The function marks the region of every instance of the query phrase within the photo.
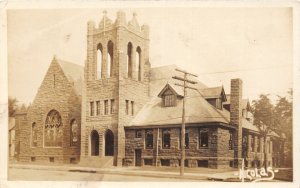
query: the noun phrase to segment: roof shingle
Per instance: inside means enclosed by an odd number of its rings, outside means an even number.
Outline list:
[[[74,83],[74,88],[76,93],[80,95],[82,94],[82,88],[83,82],[84,70],[83,66],[81,66],[77,64],[69,62],[59,59],[56,58],[57,63],[59,64],[68,80],[70,81],[68,82]]]

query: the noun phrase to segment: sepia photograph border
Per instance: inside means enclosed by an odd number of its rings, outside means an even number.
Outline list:
[[[107,1],[99,2],[93,1],[67,0],[63,1],[59,0],[50,1],[30,1],[32,0],[18,2],[14,1],[0,0],[1,15],[0,20],[1,25],[0,36],[0,113],[0,130],[1,134],[0,139],[0,188],[21,187],[74,187],[78,188],[85,187],[142,187],[163,187],[167,186],[178,187],[186,186],[225,187],[250,187],[254,186],[259,187],[300,187],[299,169],[300,165],[299,161],[300,153],[300,139],[298,135],[300,131],[298,124],[300,123],[300,87],[300,57],[299,48],[300,36],[299,1],[290,1],[286,2],[278,1],[256,1],[252,2],[238,1],[232,1],[228,2],[224,1],[145,1]],[[293,178],[293,182],[266,182],[253,184],[251,183],[207,182],[130,182],[103,182],[77,181],[73,182],[69,181],[9,181],[8,178],[8,105],[8,74],[7,27],[7,11],[14,9],[82,9],[89,8],[94,9],[113,8],[117,9],[130,8],[146,8],[161,8],[176,7],[180,8],[197,7],[205,8],[206,7],[269,7],[291,7],[293,11]]]

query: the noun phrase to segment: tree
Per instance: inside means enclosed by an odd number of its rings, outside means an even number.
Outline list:
[[[276,122],[275,118],[274,107],[269,98],[268,95],[261,94],[258,100],[254,100],[252,103],[252,107],[251,110],[253,114],[254,118],[254,125],[258,127],[260,133],[264,140],[264,165],[266,169],[267,167],[267,137],[271,132],[275,132],[278,128],[278,124]]]
[[[292,124],[293,126],[292,117],[293,110],[292,100],[292,96],[293,92],[291,88],[288,92],[288,96],[286,97],[277,96],[278,98],[277,103],[274,110],[276,121],[279,126],[279,131],[284,134],[286,138],[285,142],[286,144],[284,156],[286,159],[287,165],[291,166],[292,164],[292,143],[293,133]]]
[[[17,103],[17,99],[15,98],[9,97],[8,100],[8,105],[9,117],[13,116],[16,110]]]

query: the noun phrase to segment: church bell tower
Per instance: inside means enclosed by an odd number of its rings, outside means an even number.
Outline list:
[[[95,24],[92,20],[87,23],[87,58],[85,64],[85,69],[84,84],[82,98],[82,103],[81,158],[89,158],[97,160],[96,158],[113,157],[113,164],[117,166],[122,166],[125,153],[125,142],[124,125],[129,124],[136,114],[149,99],[149,88],[150,70],[151,66],[149,60],[149,27],[145,25],[140,26],[138,22],[136,13],[133,13],[131,20],[127,23],[125,13],[121,11],[117,12],[117,16],[114,22],[106,16],[108,12],[104,11],[103,16],[99,24]]]

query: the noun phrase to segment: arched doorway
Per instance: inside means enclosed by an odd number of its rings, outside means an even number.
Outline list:
[[[91,155],[94,156],[99,156],[99,135],[97,131],[95,130],[93,130],[91,134]]]
[[[114,136],[112,131],[111,130],[107,130],[105,134],[105,156],[113,156],[114,154]]]

